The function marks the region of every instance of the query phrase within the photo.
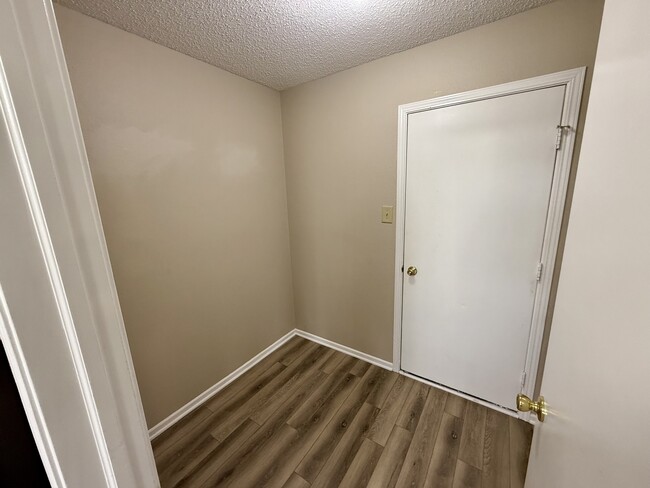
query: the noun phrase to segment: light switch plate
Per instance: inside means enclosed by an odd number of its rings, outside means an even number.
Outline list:
[[[384,223],[393,223],[393,211],[394,207],[392,206],[382,206],[382,215],[381,222]]]

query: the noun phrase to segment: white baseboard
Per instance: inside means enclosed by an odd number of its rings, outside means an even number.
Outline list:
[[[343,353],[368,362],[382,368],[393,371],[393,363],[370,355],[310,333],[297,329],[293,329],[247,362],[160,422],[149,430],[149,435],[152,440],[202,404],[212,396],[242,375],[271,353],[283,345],[296,335]],[[465,394],[400,370],[398,373],[423,383],[449,392],[503,413],[518,418],[523,418],[515,412],[488,402]]]
[[[192,411],[197,408],[215,394],[249,370],[267,356],[290,340],[293,336],[299,336],[330,348],[334,349],[351,356],[361,359],[370,363],[389,370],[393,369],[392,363],[367,354],[307,332],[297,329],[293,329],[261,352],[211,387],[206,390],[193,399],[150,429],[149,432],[150,439],[152,440]]]
[[[152,440],[192,411],[198,407],[216,393],[224,388],[253,367],[271,353],[280,347],[292,338],[297,335],[296,328],[282,337],[241,366],[232,372],[215,384],[157,424],[149,430],[149,437]]]
[[[299,336],[349,355],[363,360],[385,369],[393,371],[393,364],[390,362],[370,355],[340,344],[310,333],[295,328],[295,334]]]

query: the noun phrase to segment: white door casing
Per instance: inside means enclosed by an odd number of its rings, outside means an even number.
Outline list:
[[[0,267],[0,333],[34,437],[53,487],[155,487],[159,484],[105,244],[90,174],[51,3],[30,0],[0,2],[0,141],[2,153]]]
[[[650,400],[650,178],[650,32],[647,26],[650,15],[650,2],[644,0],[608,1],[605,5],[564,253],[541,392],[550,408],[545,422],[535,427],[526,483],[527,488],[558,487],[583,487],[598,488],[650,486],[650,422],[647,417]]]
[[[467,382],[448,386],[511,408],[519,390],[532,395],[536,373],[567,186],[585,70],[582,68],[407,105],[400,107],[398,174],[394,368],[426,376],[422,371],[434,365],[442,376],[428,375],[432,380],[442,382],[459,371],[467,377]],[[461,334],[462,341],[437,347],[435,358],[425,354],[433,339],[448,338],[459,327],[468,333],[467,320],[477,319],[477,302],[499,315],[500,295],[517,293],[507,282],[519,272],[519,330],[503,328],[497,343],[499,349],[478,359],[479,365],[455,361],[451,368],[444,369],[451,359],[457,359],[463,351],[458,349],[473,344],[480,355],[481,346],[499,329],[499,322],[472,333]],[[404,324],[418,322],[413,305],[419,302],[426,321],[437,318],[440,326],[453,312],[467,319],[464,325],[451,321],[446,333],[431,333],[421,319],[410,335]],[[473,163],[478,155],[499,151],[492,145],[496,142],[515,158],[511,165],[498,159],[490,169]],[[516,259],[503,255],[503,239],[514,239],[522,229],[532,237],[528,242],[519,242],[524,249]],[[541,155],[533,167],[527,169],[517,162],[526,157],[527,145],[508,138],[524,135]],[[475,130],[476,141],[469,147],[459,119],[484,127],[496,125],[488,136],[485,129]],[[444,204],[418,209],[411,194],[407,194],[407,159],[411,164],[408,191]],[[486,378],[503,376],[505,371],[511,372],[508,380],[500,385],[491,385],[492,392],[480,388]],[[490,281],[477,285],[476,279],[479,265],[489,269]],[[427,152],[433,152],[453,167],[429,164]],[[556,125],[571,126],[563,131],[561,146],[555,155]],[[532,217],[515,223],[497,219],[504,214]],[[402,278],[402,267],[418,266],[418,276]],[[536,283],[536,267],[539,260],[545,265],[540,282]],[[517,212],[513,200],[529,204],[525,211]],[[480,241],[497,253],[481,254]],[[499,185],[502,192],[501,207],[494,208]],[[524,122],[534,124],[528,134],[522,133]],[[482,232],[482,239],[467,239],[478,230]],[[419,351],[419,360],[412,354],[405,358],[404,351]],[[441,183],[430,192],[425,188],[434,181]],[[529,380],[520,388],[523,370]],[[459,216],[468,217],[466,225],[459,225]],[[532,119],[526,111],[533,109],[539,115]],[[490,199],[490,205],[481,205],[480,198]],[[417,262],[405,261],[405,257],[423,262],[424,269]],[[434,219],[438,225],[422,226]],[[414,137],[423,142],[413,145]],[[462,259],[477,261],[464,263]]]
[[[515,395],[520,392],[525,362],[554,166],[556,133],[561,120],[565,86],[557,86],[410,114],[408,124],[407,180],[404,264],[417,266],[417,276],[404,275],[402,327],[402,369],[409,372],[504,407],[513,408]]]

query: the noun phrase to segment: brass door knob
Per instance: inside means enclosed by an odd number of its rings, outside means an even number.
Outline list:
[[[409,266],[407,269],[407,275],[411,276],[415,276],[417,273],[418,272],[417,268],[413,266]]]
[[[540,396],[537,402],[532,401],[530,398],[522,394],[517,394],[517,410],[523,412],[527,412],[531,411],[536,413],[537,417],[540,422],[543,422],[548,412],[546,403],[543,396]]]

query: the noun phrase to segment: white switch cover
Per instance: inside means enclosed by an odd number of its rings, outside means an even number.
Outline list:
[[[381,222],[384,223],[393,223],[393,206],[382,206],[382,217]]]

